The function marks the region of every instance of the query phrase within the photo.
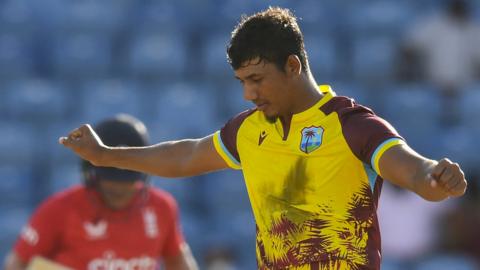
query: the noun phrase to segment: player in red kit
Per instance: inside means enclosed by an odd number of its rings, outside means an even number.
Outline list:
[[[162,264],[166,270],[186,270],[197,269],[196,263],[184,239],[180,229],[176,202],[172,196],[164,191],[150,187],[144,174],[131,171],[104,167],[96,167],[85,161],[81,161],[85,184],[81,186],[76,186],[56,194],[49,198],[38,208],[22,231],[19,238],[12,251],[7,257],[5,270],[25,269],[32,264],[33,258],[39,257],[56,264],[72,269],[104,270],[103,269],[141,270],[159,269]],[[108,146],[144,146],[148,144],[147,131],[142,122],[128,115],[120,115],[97,124],[95,130],[99,136]]]

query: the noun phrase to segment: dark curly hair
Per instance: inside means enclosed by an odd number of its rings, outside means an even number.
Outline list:
[[[308,71],[308,61],[306,52],[304,46],[303,35],[297,23],[297,19],[288,9],[277,7],[270,7],[265,10],[250,16],[242,16],[241,20],[232,32],[231,39],[227,49],[227,55],[228,61],[235,71],[248,61],[257,58],[275,64],[278,69],[284,72],[284,67],[286,63],[288,56],[295,55],[300,59],[303,71]]]

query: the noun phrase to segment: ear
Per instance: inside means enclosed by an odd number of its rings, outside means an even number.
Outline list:
[[[296,55],[293,54],[288,56],[285,66],[285,70],[287,74],[292,75],[300,75],[302,71],[302,67],[301,62],[297,55]]]

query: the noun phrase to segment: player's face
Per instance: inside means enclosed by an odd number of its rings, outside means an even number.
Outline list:
[[[101,179],[98,184],[98,188],[105,204],[109,207],[113,209],[121,209],[127,206],[139,189],[138,182],[132,181],[118,181],[105,179]]]
[[[235,71],[235,77],[242,83],[243,87],[244,98],[249,101],[253,102],[258,110],[263,112],[267,118],[275,118],[279,116],[284,116],[289,113],[291,100],[290,97],[289,76],[284,72],[278,69],[278,67],[271,63],[265,61],[261,61],[257,58],[243,64],[242,66]]]

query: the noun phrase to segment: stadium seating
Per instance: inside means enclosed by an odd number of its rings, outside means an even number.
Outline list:
[[[0,166],[0,174],[2,177],[2,181],[0,181],[0,191],[2,191],[0,198],[0,205],[7,205],[21,207],[29,207],[31,202],[32,194],[31,190],[27,187],[34,185],[35,178],[32,172],[31,168],[27,167],[20,171],[15,164],[11,163],[3,162]]]
[[[480,116],[480,81],[467,86],[463,90],[460,99],[459,104],[461,119],[462,123],[470,129],[475,132],[480,132],[480,126],[479,122]]]
[[[23,37],[19,35],[4,33],[0,30],[0,79],[7,80],[15,78],[24,78],[32,74],[34,66],[31,43],[29,37]]]
[[[17,165],[17,169],[20,169],[26,166],[33,165],[35,150],[35,144],[37,143],[35,133],[35,128],[30,125],[28,125],[24,122],[0,121],[0,150],[0,159],[2,162],[12,162]]]
[[[178,77],[184,75],[187,63],[187,55],[185,47],[186,43],[180,35],[154,34],[141,34],[134,39],[127,56],[127,69],[130,74],[136,78],[149,79],[153,79],[173,77]]]
[[[111,68],[112,60],[112,47],[111,40],[102,35],[69,33],[57,36],[53,41],[50,53],[52,58],[52,68],[57,77],[75,80],[101,77],[107,75]]]
[[[379,36],[373,35],[371,36],[364,36],[354,39],[352,47],[353,53],[352,65],[354,78],[365,83],[369,83],[373,82],[378,83],[385,82],[393,79],[394,64],[396,49],[396,42],[393,38],[386,36]]]
[[[460,254],[443,254],[443,256],[432,257],[425,261],[418,264],[418,266],[413,270],[449,270],[453,269],[458,270],[474,270],[478,269],[476,263],[471,259],[467,257]]]
[[[38,78],[28,78],[30,79],[18,80],[10,83],[6,86],[5,101],[6,114],[16,120],[29,121],[33,121],[37,123],[56,121],[65,118],[68,112],[69,100],[70,97],[66,91],[65,86],[61,83]]]
[[[384,103],[379,114],[392,124],[413,148],[426,155],[433,154],[436,149],[440,132],[442,132],[440,127],[441,121],[440,99],[437,91],[433,88],[426,84],[409,84],[393,87],[387,91],[383,99]]]
[[[168,139],[205,136],[219,128],[219,124],[216,120],[216,109],[215,111],[216,98],[211,87],[207,84],[201,82],[197,83],[193,82],[188,83],[182,82],[170,82],[172,83],[161,84],[156,86],[152,97],[155,101],[155,110],[152,116],[155,120],[154,126],[159,125],[158,131],[163,133],[160,137],[164,139]]]
[[[0,235],[0,254],[2,254],[2,261],[7,252],[10,251],[22,228],[27,222],[32,210],[30,207],[26,207],[10,206],[6,207],[4,203],[0,208],[0,215],[2,218],[0,224],[0,229],[2,233]]]
[[[124,113],[131,114],[140,118],[143,116],[143,107],[144,101],[149,98],[143,96],[143,90],[140,85],[134,81],[119,79],[102,79],[100,80],[94,80],[86,82],[80,87],[82,94],[79,111],[77,115],[79,121],[93,123],[98,121],[106,117],[109,117],[119,113]]]
[[[305,36],[305,47],[308,53],[308,59],[310,63],[310,68],[316,74],[316,79],[322,81],[327,80],[333,78],[337,75],[337,61],[338,57],[336,48],[336,40],[328,36],[315,35],[312,31],[311,35]]]
[[[231,80],[232,74],[232,69],[227,61],[227,53],[226,51],[228,43],[228,32],[224,33],[209,36],[205,43],[203,47],[204,51],[203,54],[204,72],[206,76],[220,80]]]

